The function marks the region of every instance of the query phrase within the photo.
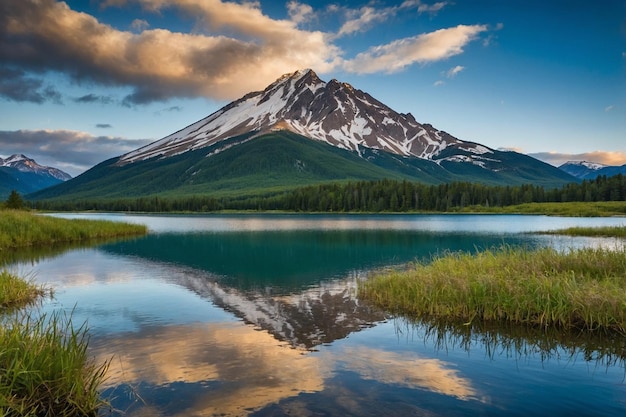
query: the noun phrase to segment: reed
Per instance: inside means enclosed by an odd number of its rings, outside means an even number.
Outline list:
[[[98,220],[72,219],[64,219],[34,214],[30,212],[14,210],[2,210],[0,214],[0,250],[33,246],[41,246],[64,242],[77,242],[100,238],[140,235],[147,233],[147,227],[143,225],[128,224],[124,223]]]
[[[60,314],[44,315],[35,319],[31,316],[21,317],[17,314],[4,320],[0,330],[0,416],[96,416],[99,409],[107,404],[100,397],[98,389],[104,378],[109,363],[98,365],[90,360],[87,353],[88,340],[86,325],[74,328],[70,317]]]
[[[359,289],[360,297],[394,313],[417,317],[426,317],[459,320],[469,323],[475,320],[512,322],[539,326],[591,330],[601,329],[626,333],[626,249],[616,251],[588,248],[560,252],[550,248],[534,250],[504,247],[475,254],[455,253],[437,258],[430,263],[420,263],[407,270],[381,273],[364,282]]]
[[[0,312],[4,309],[14,307],[19,307],[33,302],[39,298],[52,291],[41,285],[36,284],[32,281],[18,277],[18,276],[3,269],[0,273]]]

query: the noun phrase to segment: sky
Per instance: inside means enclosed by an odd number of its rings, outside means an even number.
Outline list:
[[[1,0],[0,5],[0,157],[22,153],[45,165],[57,167],[75,176],[101,162],[153,142],[203,118],[249,92],[262,90],[282,75],[306,68],[313,69],[324,82],[336,79],[368,93],[399,113],[412,113],[418,122],[427,123],[460,139],[479,143],[495,149],[509,149],[530,155],[557,166],[569,160],[584,160],[611,165],[626,165],[626,0],[407,0],[403,1],[211,0]]]

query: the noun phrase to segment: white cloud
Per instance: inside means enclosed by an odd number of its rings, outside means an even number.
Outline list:
[[[415,63],[427,63],[445,59],[463,52],[463,48],[470,42],[476,38],[478,34],[487,30],[486,25],[460,25],[452,28],[443,29],[413,37],[397,40],[385,45],[373,47],[363,53],[358,54],[355,58],[344,63],[344,68],[349,71],[357,73],[369,73],[382,72],[391,73],[399,71]]]
[[[438,2],[431,5],[424,4],[420,4],[418,7],[418,12],[422,13],[426,13],[435,14],[445,7],[445,6],[449,4],[448,2]]]
[[[297,24],[307,21],[314,14],[313,9],[311,6],[292,0],[287,5],[288,13],[291,20]]]
[[[149,24],[146,20],[140,19],[134,19],[131,23],[130,28],[135,31],[140,32],[147,29],[150,25]]]
[[[364,31],[370,27],[374,22],[378,22],[386,20],[391,15],[395,13],[396,8],[377,9],[367,6],[353,12],[357,16],[344,23],[338,32],[337,36],[341,36],[361,31]]]
[[[612,105],[608,105],[610,106],[605,107],[604,111],[607,112],[609,112],[613,110],[614,108],[614,106]]]
[[[458,65],[457,65],[446,72],[446,77],[448,78],[452,78],[465,69],[465,67]]]
[[[329,11],[333,11],[337,12],[343,10],[347,16],[347,20],[338,31],[336,37],[352,34],[356,32],[363,32],[370,29],[376,23],[383,22],[402,12],[403,13],[410,9],[417,9],[417,13],[426,13],[435,14],[450,3],[446,2],[440,2],[430,5],[424,4],[419,0],[406,0],[398,6],[394,6],[381,8],[376,8],[372,6],[375,3],[356,9],[342,8],[337,6],[329,7]]]
[[[445,84],[445,82],[441,80],[436,80],[438,81],[435,81],[433,85],[436,87],[441,86]]]

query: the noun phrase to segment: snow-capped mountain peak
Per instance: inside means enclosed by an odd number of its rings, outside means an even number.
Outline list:
[[[23,172],[30,172],[55,178],[62,181],[66,181],[72,178],[70,175],[56,168],[40,165],[34,160],[22,154],[15,154],[5,159],[0,158],[0,166],[5,167],[13,168]]]
[[[585,161],[568,161],[563,165],[581,166],[591,170],[599,170],[606,167],[608,166],[600,163],[597,163]]]
[[[460,149],[467,160],[480,165],[484,154],[492,152],[489,148],[469,142],[462,141],[428,124],[419,124],[411,114],[397,113],[368,94],[334,78],[328,82],[322,81],[312,69],[305,69],[281,76],[262,91],[249,93],[205,118],[181,130],[151,144],[124,155],[120,159],[121,164],[130,163],[156,157],[163,158],[214,145],[225,139],[248,134],[250,139],[273,130],[286,129],[304,136],[361,154],[363,148],[379,150],[403,156],[411,156],[440,162],[452,160],[440,155],[445,148],[454,147]]]

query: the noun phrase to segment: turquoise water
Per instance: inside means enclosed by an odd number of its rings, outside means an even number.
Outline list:
[[[144,237],[46,255],[12,266],[56,288],[55,298],[42,304],[42,311],[61,310],[72,312],[75,323],[87,321],[91,336],[90,351],[98,361],[112,359],[103,395],[111,400],[115,415],[133,416],[276,415],[432,416],[565,415],[626,416],[626,340],[536,332],[513,328],[440,327],[393,317],[360,301],[356,295],[357,285],[373,270],[404,265],[450,251],[474,251],[503,244],[533,247],[549,245],[564,249],[587,245],[621,246],[622,240],[569,238],[524,233],[580,225],[625,225],[626,219],[555,218],[540,216],[448,215],[258,215],[158,216],[76,214],[64,216],[104,218],[148,224],[151,233]]]

